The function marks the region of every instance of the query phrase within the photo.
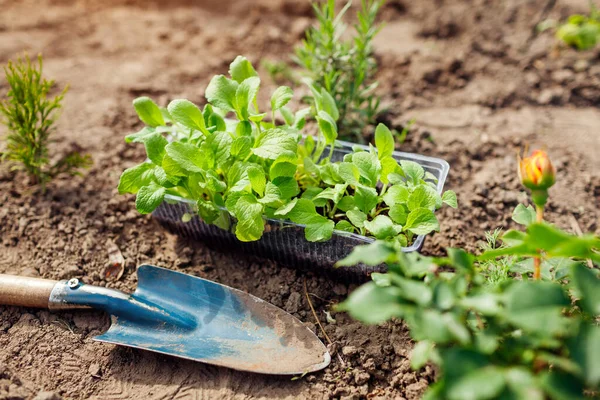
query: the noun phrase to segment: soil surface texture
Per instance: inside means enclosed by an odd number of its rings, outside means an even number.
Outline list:
[[[260,260],[217,252],[204,245],[170,235],[150,217],[137,214],[132,196],[119,196],[116,189],[121,171],[144,160],[144,147],[124,144],[123,137],[141,127],[130,102],[137,96],[148,95],[162,105],[181,96],[203,105],[205,88],[212,75],[224,73],[237,54],[244,54],[257,65],[264,59],[285,61],[313,17],[307,0],[216,1],[58,0],[0,0],[0,64],[24,52],[44,54],[46,76],[55,79],[59,86],[70,85],[52,149],[59,153],[78,148],[93,155],[94,166],[81,177],[56,179],[43,194],[31,186],[24,175],[0,167],[0,273],[57,279],[79,278],[88,283],[129,291],[136,288],[136,266],[148,263],[203,277],[246,291],[288,311],[308,325],[325,341],[307,302],[307,292],[332,343],[332,364],[323,371],[295,380],[239,372],[147,352],[95,342],[92,338],[109,328],[109,316],[95,311],[52,313],[42,310],[0,306],[0,399],[219,399],[280,398],[298,399],[419,398],[436,376],[431,366],[414,373],[408,364],[413,343],[401,321],[366,327],[343,314],[330,312],[356,285]],[[380,93],[389,111],[381,119],[397,128],[416,118],[402,150],[444,158],[452,165],[446,187],[458,193],[460,208],[440,211],[441,231],[426,239],[423,253],[441,255],[447,246],[462,246],[475,251],[487,230],[512,228],[511,209],[528,199],[516,177],[516,152],[526,145],[547,147],[558,171],[557,184],[552,188],[547,218],[563,228],[600,233],[600,132],[600,49],[581,53],[558,47],[551,32],[537,33],[534,25],[547,18],[561,19],[574,12],[586,11],[588,1],[389,0],[381,15],[386,24],[375,42]],[[125,271],[118,281],[104,276],[115,245],[125,258]],[[261,67],[264,91],[269,94],[275,85]],[[0,79],[0,94],[6,94],[7,83]]]

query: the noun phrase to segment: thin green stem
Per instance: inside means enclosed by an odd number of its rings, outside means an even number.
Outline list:
[[[388,184],[383,184],[382,190],[380,191],[380,195],[378,196],[383,197],[386,192],[387,188],[388,188]]]
[[[328,159],[331,160],[333,153],[335,145],[335,143],[333,143],[330,145],[329,156],[328,154]]]
[[[335,213],[337,210],[337,203],[334,203],[333,207],[330,213],[329,214],[330,218],[334,219]]]
[[[533,279],[538,280],[541,278],[541,256],[537,256],[533,258],[534,264],[534,270]],[[543,222],[544,211],[544,207],[542,206],[536,205],[536,222],[540,223]]]

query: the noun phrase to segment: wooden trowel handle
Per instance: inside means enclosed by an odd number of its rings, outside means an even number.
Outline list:
[[[42,308],[48,308],[51,293],[57,281],[44,279],[9,275],[0,274],[0,305],[9,305]]]

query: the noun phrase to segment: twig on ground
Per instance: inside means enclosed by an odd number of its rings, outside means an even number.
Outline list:
[[[333,302],[331,300],[327,300],[313,293],[309,292],[307,292],[309,295],[314,297],[320,300],[325,302],[329,303]]]
[[[324,329],[321,323],[313,306],[312,302],[308,293],[307,288],[306,280],[304,277],[304,292],[313,315],[319,327],[326,339],[330,346],[333,346],[333,343]],[[342,367],[345,367],[346,363],[345,362],[342,358],[339,353],[336,353],[337,356],[340,363],[341,363]]]
[[[71,334],[76,334],[74,330],[71,326],[67,321],[60,319],[58,319],[52,322],[52,323],[63,327],[68,329],[69,330]]]

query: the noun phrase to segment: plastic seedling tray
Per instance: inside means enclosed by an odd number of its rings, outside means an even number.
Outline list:
[[[360,235],[336,230],[327,242],[310,242],[305,239],[303,226],[289,221],[266,218],[265,232],[260,240],[252,242],[240,242],[234,234],[235,219],[229,214],[225,213],[229,218],[229,231],[203,222],[194,211],[195,202],[184,198],[167,195],[164,202],[153,213],[153,217],[171,232],[200,241],[211,247],[229,252],[242,253],[268,259],[292,267],[312,270],[318,272],[349,277],[363,277],[373,272],[382,272],[387,268],[383,265],[373,267],[364,265],[349,267],[334,268],[335,263],[349,254],[355,246],[372,243],[375,239]],[[416,162],[437,179],[437,190],[441,195],[450,165],[442,159],[395,151],[392,156],[397,160],[408,160]],[[332,156],[332,161],[339,161],[355,147],[369,148],[364,146],[338,140]],[[404,252],[419,251],[423,246],[425,235],[419,235],[410,246],[403,248]],[[193,216],[189,222],[183,222],[182,218],[187,212]]]

